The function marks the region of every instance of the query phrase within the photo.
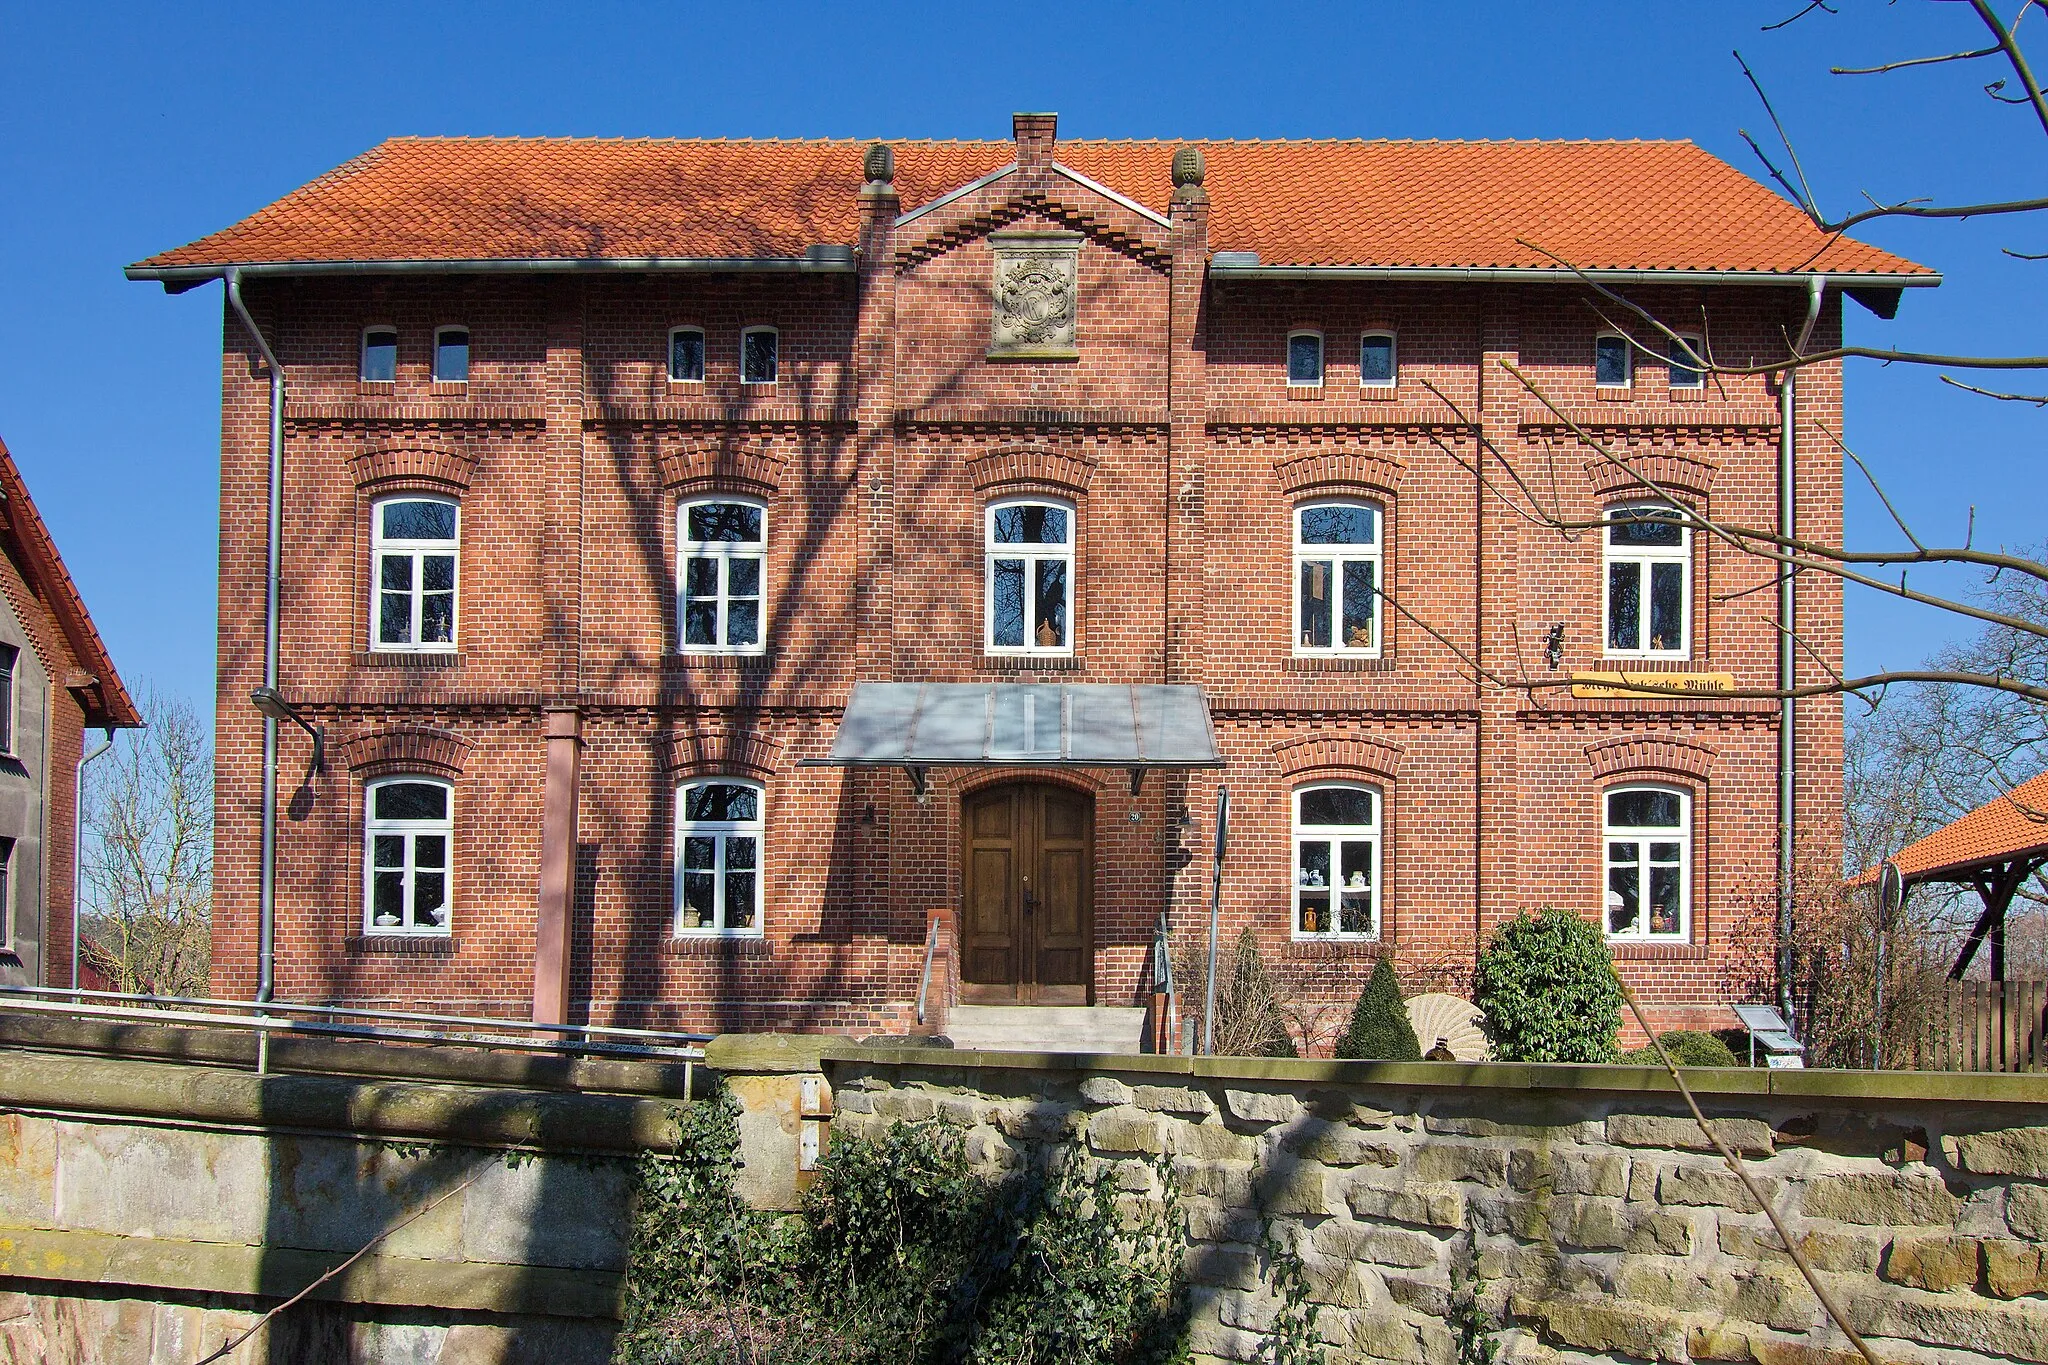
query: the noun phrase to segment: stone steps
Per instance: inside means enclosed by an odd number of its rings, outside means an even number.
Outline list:
[[[998,1005],[958,1005],[951,1010],[945,1032],[957,1048],[976,1050],[1129,1054],[1140,1052],[1147,1012],[1141,1007]]]

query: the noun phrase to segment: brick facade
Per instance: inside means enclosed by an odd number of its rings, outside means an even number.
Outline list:
[[[301,787],[305,737],[282,730],[277,979],[280,996],[523,1015],[531,1002],[546,750],[542,708],[576,707],[582,728],[569,987],[576,1018],[691,1028],[907,1028],[923,959],[927,908],[958,902],[962,795],[1020,774],[938,769],[922,801],[901,772],[796,766],[827,753],[851,684],[863,680],[1196,683],[1207,690],[1226,770],[1155,775],[1134,798],[1123,772],[1035,774],[1095,795],[1095,1001],[1138,1004],[1161,907],[1184,936],[1205,922],[1215,788],[1231,787],[1235,822],[1223,902],[1226,931],[1252,924],[1276,968],[1308,998],[1347,1003],[1382,951],[1416,975],[1468,971],[1476,942],[1516,909],[1549,903],[1600,915],[1602,790],[1633,779],[1679,786],[1694,795],[1691,941],[1623,948],[1624,970],[1659,1018],[1716,1027],[1770,925],[1777,704],[1759,699],[1594,700],[1475,683],[1468,658],[1502,675],[1548,680],[1603,667],[1601,545],[1535,526],[1481,486],[1526,482],[1580,517],[1640,494],[1500,366],[1512,361],[1567,415],[1657,481],[1734,523],[1774,525],[1779,424],[1775,376],[1728,377],[1686,394],[1647,362],[1622,394],[1594,389],[1591,293],[1569,284],[1210,279],[1206,200],[1177,197],[1166,222],[1055,172],[1048,128],[1024,139],[1017,171],[910,218],[875,185],[863,197],[857,273],[379,275],[247,280],[243,292],[288,372],[282,690],[329,727],[333,762]],[[231,313],[225,331],[214,990],[245,995],[255,981],[260,721],[245,698],[261,680],[268,382]],[[1049,493],[1076,509],[1073,658],[1042,667],[982,651],[983,508],[1012,493]],[[403,769],[454,783],[452,940],[405,943],[363,934],[364,780]],[[1381,943],[1292,942],[1289,801],[1296,785],[1332,777],[1384,793]],[[675,784],[715,772],[766,787],[765,937],[711,940],[673,936]],[[675,508],[707,490],[760,498],[768,507],[765,656],[706,658],[678,652]],[[407,489],[459,497],[463,516],[456,654],[395,657],[370,651],[370,506]],[[1383,508],[1384,640],[1379,659],[1296,658],[1292,648],[1292,507],[1333,495]],[[1078,359],[989,361],[991,230],[1080,232]],[[1772,686],[1776,644],[1768,563],[1698,539],[1692,561],[1693,651],[1679,669]],[[1807,302],[1796,278],[1783,286],[1645,286],[1631,295],[1739,366],[1780,355]],[[1799,380],[1799,530],[1839,541],[1840,368],[1823,364]],[[1832,864],[1840,801],[1840,707],[1804,702],[1799,734],[1800,844]],[[1830,665],[1841,660],[1839,587],[1808,578],[1800,594],[1800,635]],[[1289,390],[1284,339],[1298,327],[1326,336],[1328,378],[1313,396]],[[782,368],[773,386],[738,383],[739,330],[777,326]],[[466,386],[429,379],[433,327],[466,324],[474,347]],[[1360,332],[1398,333],[1399,384],[1367,390],[1356,381]],[[397,381],[360,383],[356,346],[370,323],[399,328]],[[663,349],[678,324],[705,329],[704,382],[670,384]],[[1841,294],[1829,293],[1815,340],[1839,336]],[[1564,625],[1560,667],[1543,657],[1554,624]]]

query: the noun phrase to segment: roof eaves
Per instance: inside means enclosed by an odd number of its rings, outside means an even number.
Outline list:
[[[384,274],[469,274],[634,272],[651,273],[852,273],[858,269],[852,247],[839,244],[819,244],[808,247],[801,256],[743,257],[566,257],[379,259],[337,259],[247,262],[227,261],[174,265],[132,264],[123,271],[130,281],[161,282],[169,293],[178,293],[222,277],[231,268],[249,277]]]
[[[120,678],[107,649],[4,441],[0,441],[0,494],[8,506],[18,538],[44,588],[53,613],[75,657],[95,676],[101,696],[101,720],[88,719],[88,725],[106,728],[139,728],[144,722]]]

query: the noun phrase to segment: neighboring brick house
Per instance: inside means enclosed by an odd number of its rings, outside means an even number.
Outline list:
[[[280,995],[682,1027],[909,1028],[934,907],[962,910],[958,965],[968,997],[1139,1003],[1162,910],[1181,942],[1206,926],[1215,791],[1228,785],[1235,815],[1221,902],[1227,936],[1249,924],[1303,998],[1345,1002],[1390,948],[1413,975],[1468,970],[1477,941],[1518,908],[1553,902],[1609,923],[1626,973],[1661,1018],[1727,1024],[1722,1002],[1771,941],[1778,703],[1764,697],[1582,697],[1476,681],[1470,665],[1545,682],[1624,667],[1769,688],[1777,654],[1769,564],[1654,519],[1564,538],[1509,506],[1518,480],[1578,518],[1673,498],[1766,529],[1777,520],[1778,375],[1710,377],[1608,341],[1581,266],[1740,366],[1780,359],[1824,273],[1814,344],[1834,343],[1846,293],[1884,311],[1932,272],[1853,241],[1821,237],[1789,204],[1689,143],[1058,142],[1051,115],[1017,115],[1014,142],[395,139],[222,232],[130,268],[177,291],[231,272],[286,373],[282,691],[329,729],[329,769],[295,792],[308,745],[284,732],[276,971]],[[246,994],[255,977],[260,721],[245,699],[262,674],[268,378],[232,313],[225,329],[215,990]],[[1019,715],[1064,716],[1061,686],[1199,686],[1224,768],[1165,767],[1142,781],[1000,738]],[[826,765],[857,683],[1034,684],[985,689],[994,762],[851,768]],[[1840,367],[1816,365],[1798,381],[1797,530],[1840,540]],[[1820,698],[1798,713],[1799,844],[1832,868],[1840,806],[1840,707]],[[1841,659],[1839,586],[1813,580],[1798,599],[1802,683]],[[862,743],[930,716],[880,707]],[[1615,444],[1625,469],[1583,447],[1574,426]]]
[[[74,902],[78,777],[85,730],[137,727],[142,722],[5,444],[0,442],[0,985],[72,987],[76,958]]]

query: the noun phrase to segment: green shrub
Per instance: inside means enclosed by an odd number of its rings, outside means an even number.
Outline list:
[[[1596,925],[1569,912],[1547,907],[1536,913],[1524,912],[1498,927],[1475,967],[1474,1001],[1483,1012],[1483,1023],[1495,1058],[1506,1061],[1545,1062],[1612,1062],[1619,1059],[1616,1043],[1623,1000],[1609,950]]]
[[[1687,1067],[1733,1067],[1743,1065],[1723,1040],[1713,1034],[1676,1030],[1659,1035],[1659,1040],[1676,1065]],[[1625,1056],[1628,1061],[1640,1061],[1646,1064],[1659,1064],[1654,1048],[1631,1049]]]
[[[1355,1006],[1350,1025],[1334,1049],[1337,1058],[1412,1061],[1420,1059],[1419,1041],[1410,1022],[1390,958],[1381,956]]]

